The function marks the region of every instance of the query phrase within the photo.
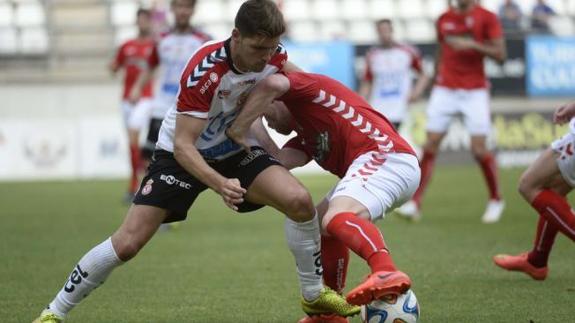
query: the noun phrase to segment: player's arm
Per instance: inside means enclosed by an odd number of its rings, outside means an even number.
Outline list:
[[[278,152],[277,159],[281,162],[283,166],[290,170],[294,168],[299,167],[306,165],[309,161],[308,157],[303,151],[289,147],[284,147]]]
[[[264,125],[261,117],[260,117],[254,121],[250,128],[250,132],[256,137],[258,141],[265,150],[271,155],[277,159],[279,159],[279,153],[280,149],[270,136],[267,130]]]
[[[367,100],[370,97],[372,89],[373,83],[373,76],[370,63],[369,52],[368,53],[365,59],[366,65],[365,72],[362,79],[361,80],[360,85],[358,90],[358,94]]]
[[[125,56],[124,55],[123,46],[119,47],[115,56],[109,64],[108,67],[110,72],[114,75],[119,71],[123,64]]]
[[[500,64],[501,64],[505,61],[507,57],[507,53],[505,45],[505,42],[503,38],[499,38],[495,39],[487,40],[483,43],[473,41],[472,48],[484,55],[488,57],[493,59]]]
[[[243,196],[247,191],[242,188],[238,179],[230,179],[221,175],[211,167],[207,163],[196,148],[195,144],[206,124],[207,120],[198,118],[184,114],[178,114],[176,118],[176,123],[174,141],[174,156],[177,161],[187,172],[191,174],[203,183],[221,195],[226,205],[234,210],[238,209],[236,205],[243,202]]]
[[[136,103],[140,98],[142,94],[144,88],[147,82],[151,80],[153,76],[153,69],[146,65],[142,67],[142,68],[138,74],[138,78],[136,80],[129,94],[128,100],[132,103]]]
[[[570,121],[572,119],[571,118],[575,117],[575,101],[570,103],[569,103],[562,106],[557,109],[554,114],[553,118],[553,122],[557,124],[564,124]]]
[[[416,81],[412,91],[409,98],[409,103],[414,102],[418,100],[422,97],[425,90],[428,86],[430,83],[430,79],[425,72],[421,69],[422,70],[416,71],[417,75]]]
[[[245,135],[255,120],[263,114],[263,113],[275,99],[283,95],[289,90],[290,86],[289,80],[286,76],[279,74],[274,74],[261,81],[256,85],[246,101],[239,114],[233,123],[226,131],[227,136],[234,141],[244,147],[248,147],[247,143],[245,139]]]

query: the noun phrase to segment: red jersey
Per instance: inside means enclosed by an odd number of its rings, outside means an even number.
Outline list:
[[[121,45],[117,52],[115,63],[125,69],[123,98],[127,99],[132,88],[138,77],[140,72],[146,69],[153,68],[158,64],[157,55],[154,55],[155,47],[155,43],[153,39],[132,39]],[[142,91],[142,97],[151,98],[153,94],[153,87],[151,79],[145,85]]]
[[[497,17],[495,14],[485,9],[479,5],[474,5],[472,9],[466,13],[461,13],[452,8],[440,16],[436,25],[438,42],[441,47],[441,55],[439,63],[436,84],[450,88],[460,88],[464,89],[483,88],[487,87],[488,83],[485,74],[483,61],[484,55],[474,50],[455,50],[445,42],[450,37],[466,37],[474,40],[480,43],[502,37],[502,29]]]
[[[293,116],[296,126],[297,136],[289,141],[285,146],[303,151],[317,162],[321,167],[342,178],[355,159],[362,154],[372,151],[379,155],[387,153],[406,153],[415,155],[414,151],[406,141],[397,133],[387,119],[373,108],[360,96],[337,81],[323,75],[297,72],[285,74],[290,82],[290,90],[278,99],[285,103]]]

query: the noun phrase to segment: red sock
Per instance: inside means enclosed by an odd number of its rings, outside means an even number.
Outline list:
[[[532,203],[532,206],[543,216],[560,231],[572,240],[575,241],[575,215],[572,211],[570,206],[566,200],[565,197],[550,190],[542,190],[535,198]]]
[[[536,236],[533,249],[529,252],[528,257],[528,261],[534,266],[539,268],[547,266],[548,259],[556,236],[558,232],[557,228],[553,224],[546,220],[544,216],[540,215],[536,233]]]
[[[497,167],[495,159],[491,153],[487,153],[481,158],[476,159],[479,164],[485,179],[489,191],[490,199],[497,200],[501,199],[498,182],[498,176]]]
[[[136,145],[130,145],[131,177],[129,189],[131,193],[133,193],[137,191],[139,182],[138,179],[138,174],[140,166],[141,161],[140,154],[140,150],[138,146]]]
[[[337,238],[344,244],[367,262],[371,269],[372,273],[378,271],[395,271],[397,270],[390,255],[380,231],[374,224],[366,220],[359,218],[355,213],[347,212],[336,214],[327,227],[327,232],[333,237]]]
[[[349,249],[341,241],[334,237],[321,235],[321,257],[323,269],[323,277],[325,285],[339,293],[342,293],[345,286],[346,277],[349,260]]]
[[[422,159],[420,163],[421,173],[421,178],[419,186],[412,199],[414,200],[418,207],[420,207],[423,194],[431,178],[433,172],[436,155],[433,153],[426,151],[424,151]]]

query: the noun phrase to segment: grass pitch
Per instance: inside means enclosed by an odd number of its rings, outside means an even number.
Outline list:
[[[575,296],[575,250],[573,242],[559,235],[550,262],[550,275],[545,282],[536,282],[522,274],[505,272],[492,265],[491,256],[501,252],[517,253],[531,248],[537,216],[514,190],[521,170],[501,170],[501,180],[507,207],[500,223],[489,225],[481,224],[480,219],[486,200],[485,186],[477,168],[469,167],[438,167],[424,201],[423,220],[416,224],[406,222],[391,214],[378,223],[398,266],[411,276],[422,311],[421,322],[572,322]],[[236,214],[226,208],[215,194],[208,192],[202,195],[178,230],[158,234],[136,258],[113,273],[104,286],[97,290],[69,315],[68,322],[295,322],[302,316],[295,267],[283,236],[283,216],[269,208],[245,215]],[[122,221],[126,208],[120,202],[125,184],[119,181],[84,181],[78,182],[22,183],[0,183],[0,322],[31,322],[62,286],[72,268],[84,253],[110,235]],[[328,176],[308,176],[301,178],[317,201],[335,182],[335,178]],[[367,272],[367,266],[357,257],[352,257],[348,279],[348,289],[356,285]],[[356,316],[351,322],[361,322]]]

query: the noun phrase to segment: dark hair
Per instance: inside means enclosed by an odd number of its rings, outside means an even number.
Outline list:
[[[143,8],[139,8],[137,11],[137,12],[136,16],[139,17],[142,15],[144,15],[148,17],[151,17],[151,11],[148,9]]]
[[[242,4],[237,13],[235,19],[235,28],[237,28],[242,36],[247,36],[247,37],[259,35],[273,38],[281,36],[285,32],[286,28],[282,13],[281,12],[275,3],[269,0],[248,0]]]
[[[393,23],[392,23],[391,19],[385,18],[381,19],[380,19],[376,21],[376,26],[378,26],[378,27],[382,24],[388,24],[392,27],[393,27]]]
[[[188,3],[193,9],[195,6],[197,1],[195,0],[183,0],[187,2],[188,2]],[[175,5],[176,1],[179,1],[177,0],[171,0],[170,5],[173,6]]]

